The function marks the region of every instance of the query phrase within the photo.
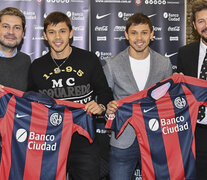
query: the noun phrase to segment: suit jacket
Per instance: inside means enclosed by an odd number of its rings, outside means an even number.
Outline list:
[[[139,91],[139,89],[134,78],[131,68],[130,64],[129,55],[128,53],[129,47],[117,55],[116,56],[106,60],[106,64],[104,66],[104,71],[107,78],[107,80],[113,92],[114,98],[116,100],[130,95]],[[172,75],[172,66],[169,58],[167,58],[150,49],[150,70],[148,78],[145,87],[145,89],[158,82]],[[118,148],[125,149],[131,146],[134,141],[136,137],[135,131],[131,125],[127,125],[127,126],[121,135],[118,139],[116,139],[113,132],[112,131],[112,135],[110,143],[111,145]]]
[[[185,46],[181,47],[178,52],[177,63],[177,72],[181,72],[185,75],[186,75],[198,78],[197,77],[198,70],[198,66],[199,52],[200,43],[201,42],[198,41],[194,42]]]
[[[185,75],[192,76],[197,78],[198,76],[198,66],[200,46],[200,41],[197,41],[182,47],[179,49],[177,59],[177,72],[181,72]],[[196,147],[196,169],[197,179],[207,179],[207,171],[206,173],[207,159],[206,155],[207,147],[206,141],[207,131],[207,125],[199,124],[197,122],[196,129],[195,137]]]

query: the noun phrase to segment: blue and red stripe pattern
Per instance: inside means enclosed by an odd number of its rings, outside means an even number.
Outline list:
[[[179,75],[174,75],[158,83],[147,89],[131,95],[118,101],[119,106],[114,117],[108,119],[106,126],[106,128],[110,128],[115,131],[117,138],[122,132],[127,124],[130,123],[135,129],[141,153],[141,162],[142,176],[143,180],[149,179],[164,180],[185,180],[196,179],[195,158],[195,141],[194,134],[196,125],[199,105],[203,105],[207,106],[207,81],[177,74]]]
[[[72,134],[76,131],[86,137],[91,143],[94,138],[94,129],[92,117],[84,111],[85,105],[67,101],[55,100],[45,95],[33,92],[24,93],[14,89],[5,87],[4,93],[0,93],[0,131],[2,138],[2,157],[0,167],[0,179],[8,180],[33,180],[42,179],[46,180],[57,179],[66,179],[66,167],[67,157],[71,141]]]

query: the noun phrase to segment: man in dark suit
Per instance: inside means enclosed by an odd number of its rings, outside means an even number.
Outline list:
[[[177,66],[177,72],[181,72],[185,75],[191,76],[195,77],[200,78],[201,69],[207,50],[207,1],[205,0],[198,0],[193,3],[192,10],[192,15],[193,25],[195,29],[200,36],[200,40],[187,45],[180,48],[178,53]],[[195,137],[196,137],[196,157],[197,179],[202,180],[207,179],[207,140],[206,142],[207,134],[207,108],[205,108],[204,111],[204,116],[205,116],[202,120],[198,118]],[[207,69],[205,71],[207,74]]]

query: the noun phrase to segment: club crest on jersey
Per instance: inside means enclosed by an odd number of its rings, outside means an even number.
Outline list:
[[[50,117],[50,122],[53,126],[57,126],[61,124],[63,119],[61,115],[58,113],[53,113]]]
[[[115,114],[109,114],[108,117],[107,121],[108,120],[114,120],[115,116]]]
[[[177,97],[174,101],[174,105],[179,109],[181,109],[185,107],[186,105],[186,100],[182,97]]]

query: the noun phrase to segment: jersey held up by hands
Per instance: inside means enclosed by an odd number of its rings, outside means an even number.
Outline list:
[[[67,101],[55,100],[46,95],[41,94],[34,92],[30,92],[24,93],[15,89],[4,87],[4,93],[0,93],[0,133],[2,137],[2,155],[0,167],[0,179],[5,180],[9,179],[12,180],[35,180],[40,179],[48,180],[55,179],[62,180],[66,179],[66,163],[72,135],[76,131],[87,138],[92,143],[94,136],[93,122],[91,116],[84,111],[85,105]]]
[[[117,139],[129,122],[134,127],[139,145],[141,154],[141,162],[142,176],[143,180],[149,179],[164,180],[196,179],[195,162],[195,141],[194,134],[196,125],[199,105],[203,105],[207,106],[207,81],[177,74],[179,75],[174,75],[166,79],[147,89],[131,95],[122,99],[118,100],[119,107],[113,116],[110,116],[107,121],[106,128],[114,129]]]

